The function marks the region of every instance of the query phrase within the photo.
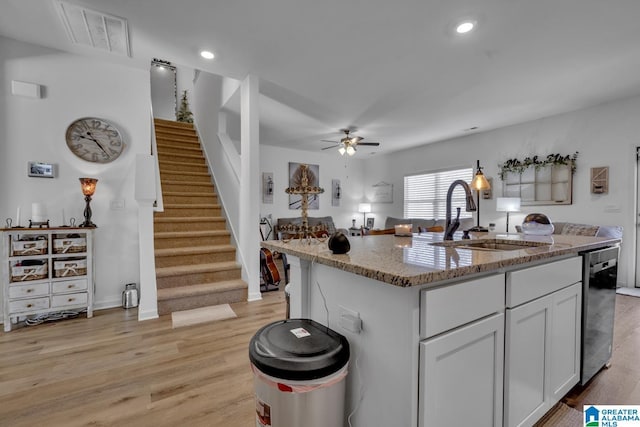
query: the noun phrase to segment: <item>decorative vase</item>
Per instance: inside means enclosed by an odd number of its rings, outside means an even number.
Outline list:
[[[328,244],[329,249],[331,250],[333,254],[345,254],[349,252],[350,248],[350,244],[348,239],[343,233],[338,231],[333,234],[329,239]]]

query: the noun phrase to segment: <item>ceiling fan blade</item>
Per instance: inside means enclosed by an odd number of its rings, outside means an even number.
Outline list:
[[[356,145],[371,146],[378,146],[381,144],[378,142],[360,142]]]
[[[339,141],[327,140],[321,140],[321,142],[329,142],[338,144],[340,143]]]
[[[331,146],[322,148],[321,150],[325,150],[337,147],[341,144],[339,142],[338,144]],[[332,142],[334,141],[329,141]]]

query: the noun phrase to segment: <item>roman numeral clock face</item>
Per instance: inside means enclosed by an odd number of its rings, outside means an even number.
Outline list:
[[[99,163],[107,163],[112,161],[119,157],[125,147],[120,133],[114,125],[103,119],[95,118],[82,118],[75,121],[67,128],[66,135],[66,143],[71,152],[80,158],[87,161]]]

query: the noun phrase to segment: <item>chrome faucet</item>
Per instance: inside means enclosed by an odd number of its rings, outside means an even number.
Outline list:
[[[460,208],[457,208],[457,218],[452,223],[451,215],[452,194],[456,186],[460,185],[464,188],[466,195],[466,211],[476,211],[476,206],[471,189],[465,180],[455,180],[450,186],[447,193],[446,202],[446,222],[444,240],[453,240],[453,235],[459,226],[459,222]]]

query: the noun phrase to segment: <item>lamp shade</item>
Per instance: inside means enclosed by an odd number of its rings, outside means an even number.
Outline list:
[[[519,197],[498,197],[496,203],[496,211],[501,212],[520,212],[521,200]]]
[[[96,187],[98,180],[93,178],[79,178],[81,185],[83,195],[88,196],[92,196],[95,192]]]
[[[478,170],[475,175],[471,185],[472,188],[479,191],[483,190],[487,190],[491,188],[490,184],[485,176],[481,170]]]
[[[363,213],[370,213],[371,211],[371,204],[369,203],[360,203],[358,207],[358,212]]]

